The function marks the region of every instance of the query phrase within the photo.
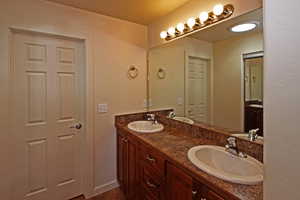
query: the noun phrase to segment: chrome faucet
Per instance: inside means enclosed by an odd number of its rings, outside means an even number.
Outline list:
[[[169,118],[174,118],[176,115],[174,111],[171,111],[168,115]]]
[[[237,148],[236,138],[232,137],[229,137],[227,140],[227,144],[225,145],[226,151],[234,155],[240,157],[245,158],[248,156],[244,153],[239,151],[238,146]]]
[[[258,138],[258,134],[256,133],[260,130],[258,128],[256,129],[251,129],[248,134],[248,137],[250,141],[254,141]]]
[[[159,122],[157,122],[155,114],[146,114],[146,117],[147,121],[151,121],[154,123],[152,124],[156,124]]]

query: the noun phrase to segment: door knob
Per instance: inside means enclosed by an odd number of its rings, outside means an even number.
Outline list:
[[[78,130],[82,128],[82,124],[81,123],[77,123],[73,125],[69,128],[75,129],[79,129]]]

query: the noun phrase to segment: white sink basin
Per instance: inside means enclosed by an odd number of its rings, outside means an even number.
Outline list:
[[[188,157],[191,162],[196,166],[205,172],[216,177],[230,182],[249,185],[253,185],[259,183],[263,181],[263,164],[257,160],[250,156],[248,156],[245,158],[238,157],[229,153],[222,147],[210,145],[201,145],[191,148],[188,152]]]
[[[233,134],[231,135],[237,137],[242,138],[248,140],[249,140],[248,135],[249,134]],[[259,135],[255,141],[263,142],[264,141],[263,137],[260,136]]]
[[[175,117],[172,119],[184,122],[190,124],[194,124],[194,121],[188,118],[184,117]]]
[[[158,123],[153,123],[153,121],[135,121],[128,124],[128,128],[134,131],[142,133],[150,133],[162,131],[164,128],[164,126],[162,124]]]

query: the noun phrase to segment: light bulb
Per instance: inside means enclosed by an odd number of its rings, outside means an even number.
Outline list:
[[[162,31],[160,34],[160,36],[163,40],[164,39],[167,37],[167,32],[166,31]]]
[[[170,27],[168,30],[168,34],[172,36],[174,36],[176,31],[174,27]]]
[[[199,16],[199,19],[202,24],[206,21],[208,20],[209,16],[207,12],[201,12]]]
[[[185,28],[184,24],[183,23],[179,23],[176,27],[179,32],[183,33],[183,32]]]
[[[214,15],[218,16],[222,14],[224,10],[224,6],[222,4],[218,4],[214,6],[213,11]]]
[[[193,18],[189,18],[187,22],[187,25],[190,26],[188,27],[192,29],[196,23],[195,19]]]

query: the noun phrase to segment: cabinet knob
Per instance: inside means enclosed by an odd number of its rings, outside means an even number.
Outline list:
[[[147,185],[148,186],[152,188],[157,188],[158,186],[152,183],[151,183],[148,179],[146,183]]]
[[[195,190],[193,190],[192,193],[193,196],[197,195],[197,191]]]
[[[192,190],[192,200],[196,200],[197,199],[197,195],[198,191],[196,190]]]
[[[149,155],[147,155],[146,159],[151,162],[156,162],[156,160]]]

